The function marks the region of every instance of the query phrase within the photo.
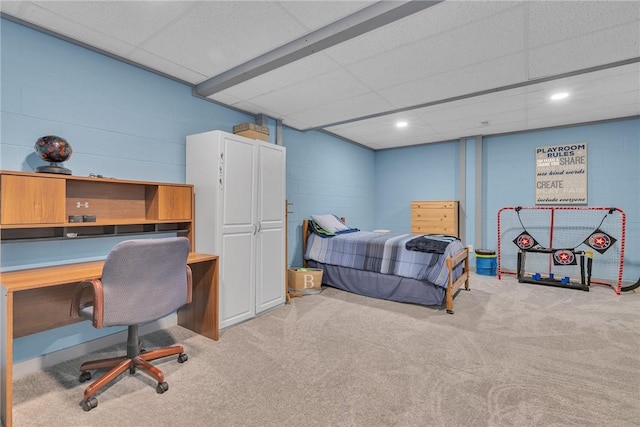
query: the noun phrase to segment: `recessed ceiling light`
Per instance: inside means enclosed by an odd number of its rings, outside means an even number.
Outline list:
[[[396,123],[396,127],[401,128],[407,127],[408,126],[408,122],[404,121],[401,121]]]
[[[550,98],[552,100],[559,100],[567,98],[569,95],[569,93],[567,92],[561,92],[553,94]]]

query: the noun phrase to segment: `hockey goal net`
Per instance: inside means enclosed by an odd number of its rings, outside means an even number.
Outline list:
[[[517,274],[517,253],[532,247],[583,251],[593,256],[591,284],[607,285],[612,287],[616,293],[621,294],[626,227],[625,213],[621,209],[605,207],[569,207],[538,206],[534,207],[505,207],[498,211],[498,279],[503,274]],[[567,277],[574,281],[582,280],[579,266],[558,264],[551,255],[537,254],[533,256],[527,253],[523,274],[533,274],[552,275],[556,277]]]

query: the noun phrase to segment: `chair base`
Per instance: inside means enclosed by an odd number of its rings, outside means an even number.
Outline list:
[[[149,362],[158,359],[174,355],[179,355],[178,362],[182,363],[188,359],[183,347],[179,345],[172,346],[146,351],[140,351],[140,346],[137,339],[137,328],[130,327],[130,332],[128,342],[128,356],[123,356],[84,362],[80,367],[81,374],[80,379],[81,382],[92,379],[89,371],[100,369],[110,369],[89,385],[84,392],[84,399],[81,405],[86,412],[98,405],[94,395],[99,391],[127,370],[133,375],[136,371],[136,367],[153,378],[157,381],[156,391],[161,394],[168,389],[168,385],[164,380],[164,373]],[[135,345],[131,345],[132,341]]]

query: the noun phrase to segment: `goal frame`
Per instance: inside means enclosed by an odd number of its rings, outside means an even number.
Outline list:
[[[616,283],[609,283],[596,279],[591,280],[591,284],[609,286],[620,296],[623,277],[623,268],[626,233],[626,215],[622,209],[611,207],[571,206],[531,206],[527,207],[515,206],[501,208],[498,212],[497,217],[497,239],[498,243],[497,260],[497,276],[500,280],[503,274],[517,275],[517,270],[505,269],[503,261],[504,250],[503,249],[503,233],[502,214],[508,211],[513,211],[517,212],[523,210],[541,210],[549,212],[548,236],[549,242],[549,248],[553,247],[555,227],[555,216],[557,211],[601,211],[603,215],[617,213],[620,215],[621,231],[618,241],[616,243],[620,245],[619,252],[620,259],[617,269],[617,276],[610,279]],[[508,244],[514,244],[510,240]]]

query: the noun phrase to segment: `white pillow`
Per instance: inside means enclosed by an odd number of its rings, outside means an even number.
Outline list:
[[[313,220],[318,225],[325,230],[333,233],[346,230],[349,228],[343,223],[334,215],[327,214],[325,215],[313,215],[311,216]]]

